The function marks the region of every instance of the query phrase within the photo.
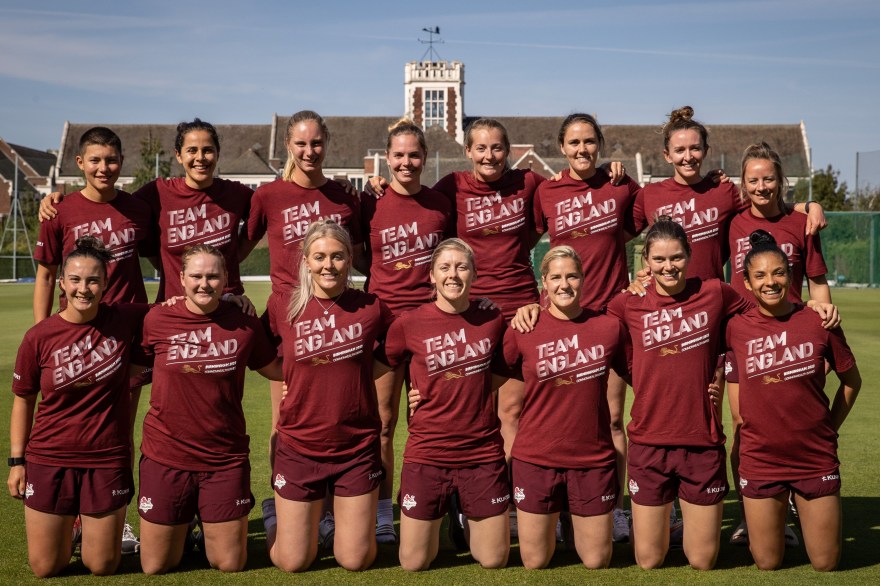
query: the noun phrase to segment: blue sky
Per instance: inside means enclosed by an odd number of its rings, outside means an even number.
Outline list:
[[[328,115],[402,115],[404,62],[420,59],[427,48],[418,42],[423,27],[439,26],[445,43],[436,47],[442,58],[466,63],[465,111],[467,115],[563,115],[579,109],[597,113],[603,124],[659,124],[672,108],[689,103],[706,124],[805,122],[816,169],[832,163],[853,186],[856,151],[880,151],[880,3],[875,0],[785,0],[558,2],[438,2],[332,1],[311,3],[272,1],[153,2],[0,0],[0,135],[8,141],[41,149],[58,148],[64,120],[86,123],[173,123],[198,116],[216,123],[269,123],[273,112],[288,114],[307,107]],[[880,184],[880,155],[873,173]]]

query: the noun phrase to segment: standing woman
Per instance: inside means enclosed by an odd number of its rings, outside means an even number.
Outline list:
[[[669,516],[674,497],[679,496],[684,522],[683,548],[690,565],[696,569],[708,570],[714,567],[719,549],[723,500],[728,491],[724,440],[719,409],[713,405],[706,390],[714,380],[723,320],[750,307],[730,286],[716,279],[687,278],[691,250],[685,230],[669,216],[660,216],[646,234],[643,257],[654,278],[642,297],[623,292],[608,305],[608,313],[620,319],[629,331],[633,343],[632,380],[634,395],[628,432],[628,486],[632,501],[633,539],[637,564],[646,569],[661,566],[669,547]]]
[[[333,220],[319,220],[310,226],[304,239],[299,284],[279,306],[269,309],[274,318],[273,330],[280,334],[284,359],[284,379],[289,391],[281,402],[273,471],[277,520],[266,519],[268,548],[273,564],[286,571],[305,571],[317,555],[319,519],[325,495],[332,494],[335,519],[334,553],[338,564],[354,572],[370,567],[376,556],[375,526],[378,490],[383,473],[379,447],[379,417],[373,375],[373,346],[386,331],[391,319],[389,310],[375,296],[349,287],[353,248],[348,232]]]
[[[386,341],[386,355],[392,368],[401,365],[409,358],[413,388],[419,389],[420,401],[410,420],[400,485],[401,528],[400,561],[404,569],[413,571],[426,570],[438,554],[440,525],[455,492],[458,496],[461,510],[467,518],[472,556],[486,569],[506,566],[510,539],[508,521],[509,483],[498,418],[495,412],[491,360],[506,328],[499,310],[483,310],[470,302],[469,293],[476,274],[473,252],[461,239],[447,239],[436,247],[430,260],[430,281],[436,289],[436,300],[399,316],[390,328]]]
[[[181,256],[180,288],[185,294],[185,302],[153,308],[144,320],[142,348],[146,361],[153,361],[153,382],[149,410],[144,419],[138,507],[141,518],[141,564],[145,574],[167,573],[179,564],[191,523],[196,513],[202,524],[206,555],[211,566],[226,572],[242,571],[247,560],[247,516],[254,504],[250,488],[249,442],[242,403],[246,367],[276,381],[282,378],[281,365],[272,344],[257,318],[243,313],[236,304],[220,300],[228,281],[223,252],[210,245],[200,244],[187,249]]]
[[[561,512],[570,511],[576,550],[587,568],[607,568],[612,554],[612,513],[620,493],[615,448],[612,442],[607,387],[608,378],[612,368],[622,377],[627,377],[628,336],[619,320],[582,307],[580,301],[584,278],[579,257],[571,246],[558,246],[548,251],[541,264],[542,282],[549,304],[533,331],[521,334],[512,328],[506,332],[503,348],[504,361],[511,367],[519,369],[525,382],[524,402],[512,453],[513,498],[517,508],[520,552],[526,568],[543,568],[549,564],[556,546],[556,526]]]
[[[805,275],[808,283],[810,298],[817,301],[831,303],[831,293],[825,276],[827,269],[822,253],[819,234],[812,235],[805,233],[806,215],[792,212],[783,197],[788,185],[778,153],[765,142],[750,145],[744,152],[742,163],[741,197],[751,206],[732,219],[729,235],[729,245],[732,256],[730,285],[749,301],[754,297],[746,288],[743,272],[744,258],[751,249],[750,236],[755,230],[761,229],[773,234],[777,244],[787,255],[791,274],[788,296],[793,303],[802,303],[801,291]],[[726,378],[730,391],[728,395],[734,429],[730,457],[735,486],[739,492],[739,433],[742,422],[737,402],[739,374],[732,353],[728,352],[726,363]],[[744,520],[734,531],[730,540],[732,544],[746,544],[748,540],[748,529]],[[787,540],[797,539],[794,533],[786,526]],[[816,203],[806,202],[808,208]]]
[[[592,312],[601,311],[616,294],[627,286],[629,280],[625,243],[633,237],[632,215],[633,205],[641,189],[628,175],[615,184],[607,172],[596,167],[599,155],[604,146],[604,136],[595,118],[589,114],[575,113],[565,118],[558,133],[558,144],[569,165],[558,181],[543,182],[538,186],[534,200],[535,223],[539,233],[549,232],[551,247],[567,245],[576,251],[583,263],[583,271],[590,276],[591,287],[579,290],[579,306]],[[611,435],[616,453],[619,484],[623,486],[625,478],[626,442],[624,419],[626,384],[613,370],[609,370],[607,378],[607,401],[610,412]],[[614,541],[627,541],[629,537],[629,521],[620,506],[621,495],[614,512]]]
[[[667,162],[673,166],[673,177],[660,182],[646,185],[635,201],[633,212],[635,228],[638,232],[653,224],[657,215],[668,215],[683,226],[693,251],[689,275],[701,279],[724,278],[723,267],[730,253],[728,246],[728,227],[733,216],[747,208],[748,204],[741,199],[739,191],[733,183],[716,183],[712,176],[702,177],[701,167],[709,149],[708,132],[704,125],[693,119],[694,111],[689,105],[670,112],[668,121],[663,127],[663,153]],[[823,209],[813,202],[808,208],[805,204],[795,204],[795,211],[809,214],[805,230],[813,234],[826,225]]]
[[[837,568],[842,546],[840,479],[837,439],[840,428],[856,400],[861,384],[860,373],[841,329],[826,330],[816,316],[788,295],[792,274],[788,259],[769,233],[759,229],[750,236],[751,249],[743,260],[743,283],[757,301],[757,307],[732,319],[727,330],[728,345],[733,351],[739,367],[738,403],[742,417],[740,444],[740,483],[749,531],[749,547],[759,569],[772,570],[781,567],[785,546],[784,531],[790,491],[794,494],[807,553],[814,570],[829,571]],[[826,359],[841,382],[831,405],[824,391]]]
[[[427,155],[427,144],[422,130],[407,119],[402,119],[390,127],[386,148],[386,159],[391,175],[391,182],[380,200],[366,194],[362,199],[363,227],[368,236],[365,243],[369,274],[365,289],[383,301],[395,316],[416,308],[431,300],[432,290],[429,280],[432,253],[440,242],[454,230],[452,204],[443,194],[422,185],[420,181]],[[375,380],[382,426],[380,434],[383,466],[387,472],[380,487],[376,535],[379,543],[392,543],[397,541],[393,523],[392,494],[395,468],[394,435],[398,419],[400,398],[406,365],[401,364]]]
[[[68,565],[73,550],[71,537],[77,515],[81,517],[82,562],[95,575],[113,574],[119,565],[125,512],[133,492],[130,431],[129,354],[147,305],[100,305],[107,282],[107,266],[113,255],[93,236],[78,238],[73,249],[61,263],[59,285],[67,301],[66,308],[34,325],[26,334],[18,351],[12,389],[15,394],[10,424],[10,450],[8,488],[12,497],[24,500],[29,563],[37,577],[55,576]],[[34,419],[38,392],[42,397]]]

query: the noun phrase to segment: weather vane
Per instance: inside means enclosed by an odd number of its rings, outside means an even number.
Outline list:
[[[425,61],[425,57],[430,56],[430,61],[440,61],[440,57],[436,50],[433,47],[434,44],[442,44],[443,40],[439,38],[440,32],[439,26],[422,28],[422,32],[426,32],[430,35],[428,40],[418,39],[420,43],[428,45],[428,49],[422,56],[421,61]],[[438,38],[434,38],[435,34]]]

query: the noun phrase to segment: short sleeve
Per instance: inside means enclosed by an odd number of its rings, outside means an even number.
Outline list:
[[[846,340],[842,328],[838,327],[828,332],[828,344],[826,352],[826,356],[833,370],[837,373],[842,373],[847,371],[854,367],[856,363],[855,358]]]
[[[19,396],[25,396],[37,394],[40,389],[40,373],[38,353],[35,337],[29,330],[25,335],[18,350],[13,375],[13,380],[12,389],[13,393]]]
[[[631,225],[633,230],[632,234],[637,234],[644,230],[648,223],[646,214],[645,189],[641,188],[637,193],[633,203],[631,219]]]
[[[258,319],[247,316],[251,328],[254,344],[248,360],[248,367],[252,370],[258,370],[270,364],[278,355],[277,350],[269,338]]]
[[[64,208],[59,205],[58,214],[53,218],[40,224],[39,234],[33,256],[36,261],[46,265],[55,266],[60,265],[62,261],[63,249],[63,226],[61,220]]]
[[[547,187],[539,186],[535,192],[533,200],[533,215],[535,228],[538,234],[544,234],[548,228],[547,219],[543,211],[542,200],[542,196]]]
[[[623,324],[618,319],[617,323],[619,340],[617,350],[611,364],[614,371],[621,377],[625,377],[630,375],[632,368],[632,344],[630,336]]]
[[[259,187],[251,199],[251,203],[250,214],[247,221],[247,238],[252,241],[262,239],[266,233],[268,226],[267,212],[264,206],[264,200],[265,188]]]
[[[729,316],[743,313],[753,306],[753,305],[742,297],[739,293],[726,283],[717,281],[721,289],[723,303],[724,307],[725,315]]]
[[[808,277],[813,278],[826,275],[828,271],[822,251],[820,234],[805,236],[805,272]]]
[[[625,291],[616,295],[608,304],[606,308],[606,313],[624,323],[624,319],[626,307],[626,302],[628,297],[631,293]]]
[[[401,317],[394,321],[390,326],[385,337],[384,346],[384,357],[390,367],[395,368],[404,362],[409,353],[406,347],[406,338],[404,329],[405,317]]]

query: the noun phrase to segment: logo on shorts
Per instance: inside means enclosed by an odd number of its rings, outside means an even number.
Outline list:
[[[520,487],[514,487],[514,500],[518,503],[522,502],[525,498],[525,496],[524,489]]]
[[[28,498],[34,494],[33,484],[31,483],[26,483],[26,487],[24,495],[26,499],[27,498]]]
[[[371,480],[378,478],[382,475],[383,472],[384,471],[380,470],[375,472],[369,473],[368,479]]]
[[[740,478],[739,482],[739,486],[741,489],[746,487],[748,484],[748,483],[747,479],[744,478]]]
[[[707,487],[706,490],[707,494],[717,494],[721,493],[725,491],[727,487],[724,485],[716,487]]]
[[[145,497],[141,496],[139,503],[139,509],[145,513],[149,511],[154,507],[151,501],[151,497]]]
[[[499,504],[507,502],[510,498],[510,494],[508,492],[508,494],[501,497],[497,497],[493,498],[490,499],[491,504],[496,505],[494,504]]]
[[[116,496],[122,496],[126,495],[130,493],[130,489],[126,488],[127,489],[114,489],[111,491],[111,495],[115,497]]]
[[[275,475],[274,483],[273,483],[276,488],[281,489],[287,484],[285,477],[281,474],[280,473]]]
[[[248,497],[249,498],[235,499],[235,505],[238,506],[246,506],[251,504],[251,499]]]
[[[725,361],[724,373],[726,377],[728,375],[733,371],[733,365],[731,361]]]
[[[840,475],[838,474],[833,474],[829,475],[826,475],[821,478],[822,482],[836,481],[840,479]]]
[[[628,483],[628,486],[630,494],[632,495],[636,494],[639,490],[639,486],[635,480],[631,478]]]
[[[403,499],[401,505],[403,507],[408,511],[418,505],[414,496],[409,494],[406,494]]]

